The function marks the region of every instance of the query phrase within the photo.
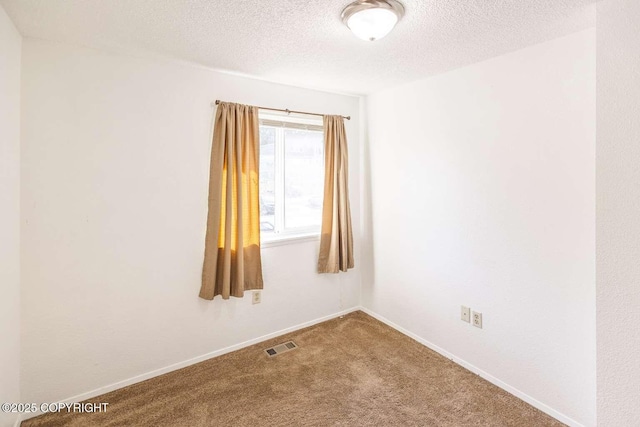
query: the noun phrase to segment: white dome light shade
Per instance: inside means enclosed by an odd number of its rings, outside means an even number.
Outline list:
[[[387,35],[393,29],[404,13],[404,8],[401,3],[396,0],[357,0],[346,7],[343,11],[341,16],[343,21],[347,26],[358,38],[369,41],[377,40]]]
[[[387,35],[393,29],[399,19],[396,14],[390,10],[386,9],[367,9],[356,13],[347,20],[347,25],[356,36],[364,40],[371,41],[377,40]]]

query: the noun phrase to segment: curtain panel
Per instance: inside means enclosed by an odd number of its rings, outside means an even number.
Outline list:
[[[318,263],[318,273],[337,273],[354,267],[353,246],[353,240],[348,185],[348,154],[346,134],[343,116],[324,116],[325,160],[325,176],[320,248]]]
[[[245,290],[262,289],[263,283],[260,248],[259,175],[259,124],[257,107],[221,102],[216,109],[211,155],[208,206],[208,212],[202,280],[199,296],[204,299],[210,300],[219,295],[228,300],[230,296],[242,297]]]

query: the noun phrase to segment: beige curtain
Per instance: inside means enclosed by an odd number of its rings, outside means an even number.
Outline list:
[[[320,250],[318,264],[318,273],[337,273],[354,267],[352,226],[348,193],[348,155],[346,135],[343,118],[339,116],[324,116],[325,158],[325,173],[323,211]]]
[[[245,290],[263,288],[262,270],[260,254],[259,169],[259,139],[258,108],[250,106],[222,102],[218,105],[215,117],[210,168],[208,214],[202,282],[199,297],[210,300],[220,294],[224,300],[231,296],[242,297]]]

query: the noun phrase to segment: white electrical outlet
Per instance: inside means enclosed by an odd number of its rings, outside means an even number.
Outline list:
[[[252,296],[252,304],[259,304],[261,301],[261,291],[253,291]]]
[[[469,307],[461,306],[461,320],[468,323],[470,322],[470,309]]]
[[[480,328],[482,328],[482,313],[480,312],[473,311],[472,314],[472,322],[473,326]]]

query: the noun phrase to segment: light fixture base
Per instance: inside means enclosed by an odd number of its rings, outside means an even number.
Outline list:
[[[341,14],[341,18],[344,24],[348,27],[355,33],[354,29],[349,24],[349,20],[357,13],[376,9],[380,9],[388,11],[394,14],[397,17],[396,24],[404,15],[405,10],[403,4],[396,0],[357,0],[345,7]],[[366,38],[371,41],[378,39],[379,37],[370,37]],[[389,30],[395,26],[395,22]],[[362,36],[358,35],[358,37],[363,38]]]

